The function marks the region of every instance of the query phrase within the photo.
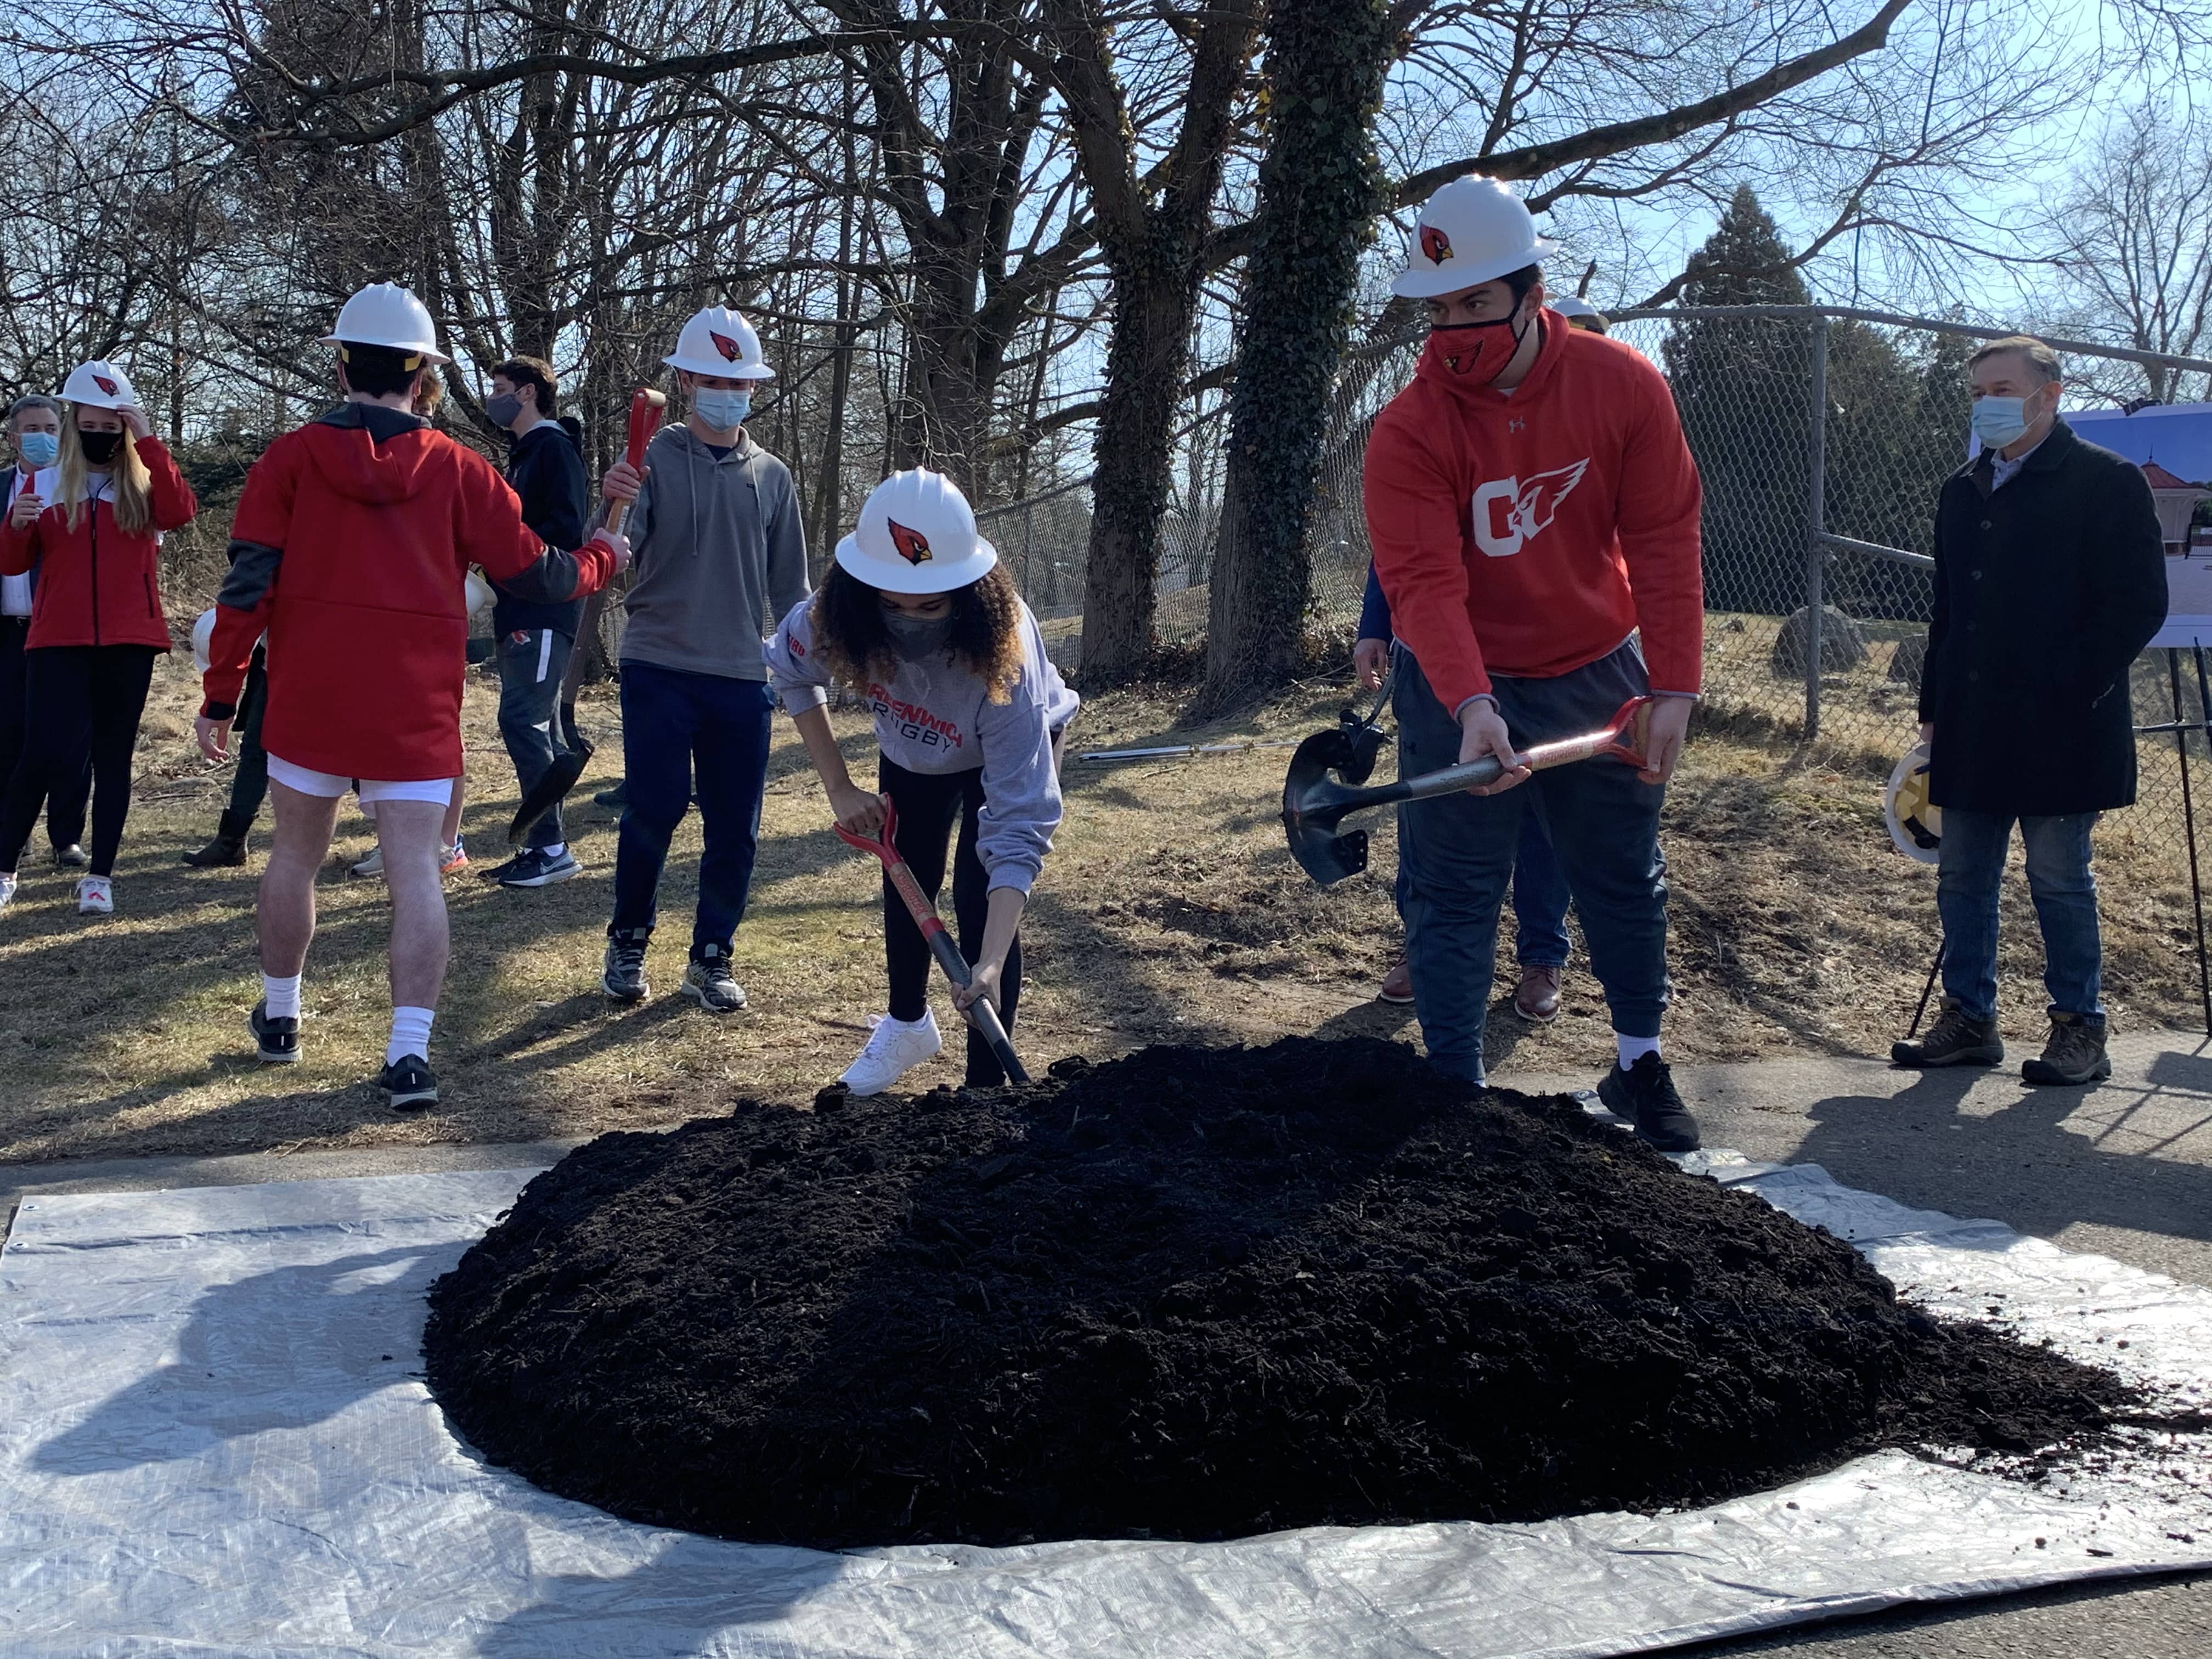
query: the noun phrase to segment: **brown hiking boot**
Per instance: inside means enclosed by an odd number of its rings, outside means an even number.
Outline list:
[[[1513,1000],[1514,1010],[1521,1017],[1534,1023],[1548,1024],[1556,1019],[1559,1012],[1561,970],[1558,967],[1542,964],[1523,964]]]
[[[1893,1045],[1892,1061],[1901,1067],[1921,1068],[1960,1065],[1993,1065],[2002,1061],[2004,1053],[1996,1018],[1977,1019],[1966,1015],[1955,999],[1943,998],[1941,1014],[1925,1036],[1917,1041],[1902,1041]]]
[[[1402,957],[1388,970],[1376,992],[1377,1000],[1387,1004],[1399,1005],[1410,1004],[1414,1000],[1408,958]]]
[[[2044,1085],[2076,1085],[2109,1079],[2112,1068],[2106,1048],[2106,1029],[2103,1022],[2072,1013],[2054,1012],[2050,1036],[2041,1057],[2025,1061],[2021,1071],[2025,1083]]]

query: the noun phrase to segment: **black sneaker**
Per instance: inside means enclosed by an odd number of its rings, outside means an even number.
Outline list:
[[[79,843],[72,842],[53,848],[52,861],[57,867],[68,868],[88,868],[91,860],[85,850]]]
[[[1938,1018],[1924,1036],[1916,1041],[1900,1041],[1892,1045],[1893,1064],[1913,1069],[1962,1065],[1984,1066],[2000,1063],[2005,1055],[1996,1019],[1967,1017],[1955,999],[1945,998]]]
[[[292,1064],[300,1061],[299,1020],[295,1018],[270,1018],[265,1012],[265,1000],[257,1003],[249,1016],[249,1028],[257,1042],[257,1058],[266,1064]]]
[[[626,782],[619,782],[609,788],[597,793],[592,797],[595,804],[611,809],[622,810],[627,807]]]
[[[2078,1085],[2110,1079],[2112,1067],[2106,1047],[2105,1022],[2071,1013],[2054,1012],[2049,1040],[2041,1057],[2024,1061],[2021,1071],[2024,1082],[2039,1085]]]
[[[1619,1116],[1633,1120],[1637,1134],[1659,1151],[1677,1153],[1698,1151],[1700,1142],[1698,1126],[1677,1092],[1668,1066],[1656,1053],[1646,1053],[1626,1072],[1616,1066],[1609,1069],[1597,1089],[1601,1102]]]
[[[729,972],[727,950],[713,944],[695,946],[682,988],[683,994],[709,1012],[725,1013],[745,1008],[747,994]]]
[[[611,931],[605,951],[602,983],[605,994],[618,1002],[638,1003],[650,994],[645,970],[646,949],[650,930],[641,928],[622,932]]]
[[[495,878],[501,886],[514,889],[534,889],[567,881],[580,874],[581,867],[573,854],[565,848],[559,854],[549,854],[541,849],[531,848],[501,866]]]
[[[436,1104],[438,1098],[436,1081],[424,1058],[410,1055],[385,1066],[378,1079],[378,1085],[388,1095],[390,1106],[396,1110],[418,1109]]]

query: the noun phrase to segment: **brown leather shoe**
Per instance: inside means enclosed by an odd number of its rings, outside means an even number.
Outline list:
[[[1376,993],[1377,1000],[1385,1003],[1397,1005],[1410,1004],[1414,1000],[1408,960],[1402,956],[1385,975]]]
[[[1545,964],[1523,964],[1513,1000],[1514,1011],[1525,1019],[1541,1024],[1555,1021],[1559,1011],[1561,969]]]

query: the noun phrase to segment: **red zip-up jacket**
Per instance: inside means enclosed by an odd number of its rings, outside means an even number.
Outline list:
[[[1654,690],[1693,694],[1700,688],[1703,617],[1699,482],[1666,380],[1629,345],[1569,326],[1556,313],[1543,312],[1544,341],[1529,374],[1510,394],[1466,382],[1454,362],[1462,337],[1448,330],[1430,337],[1412,382],[1377,416],[1366,452],[1363,491],[1375,566],[1397,631],[1447,710],[1491,690],[1491,674],[1542,678],[1567,674],[1615,651],[1638,627]]]
[[[510,591],[554,601],[593,593],[614,574],[612,549],[595,541],[572,553],[550,548],[523,523],[517,495],[489,461],[412,416],[382,406],[349,403],[276,441],[251,470],[234,519],[230,574],[218,599],[203,713],[217,719],[233,716],[256,641],[265,632],[268,695],[261,738],[267,752],[303,768],[344,777],[396,782],[452,778],[462,771],[460,717],[468,626],[464,584],[472,562]]]
[[[173,642],[158,594],[159,534],[188,524],[197,513],[197,499],[161,441],[151,435],[136,440],[134,447],[149,472],[150,528],[133,535],[117,526],[111,504],[103,500],[84,503],[71,530],[64,503],[50,502],[33,523],[19,531],[8,523],[0,527],[0,574],[22,574],[38,567],[38,578],[26,648],[123,645],[149,646],[167,652]]]

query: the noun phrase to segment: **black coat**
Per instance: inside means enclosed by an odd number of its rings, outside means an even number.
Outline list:
[[[550,547],[571,552],[584,544],[588,487],[580,441],[564,420],[540,422],[514,441],[505,475],[519,497],[525,524]],[[553,603],[529,600],[495,583],[494,628],[501,635],[520,629],[553,629],[574,640],[586,603],[581,599]]]
[[[2147,478],[2134,463],[2081,441],[2061,420],[2008,484],[1992,491],[1991,457],[1986,453],[1946,481],[1938,501],[1935,547],[1935,607],[1919,701],[1920,719],[1935,724],[1929,792],[1937,806],[2029,816],[2065,815],[2124,807],[2136,800],[2136,762],[2128,678],[2130,665],[2164,622],[2167,601],[2162,536]]]

